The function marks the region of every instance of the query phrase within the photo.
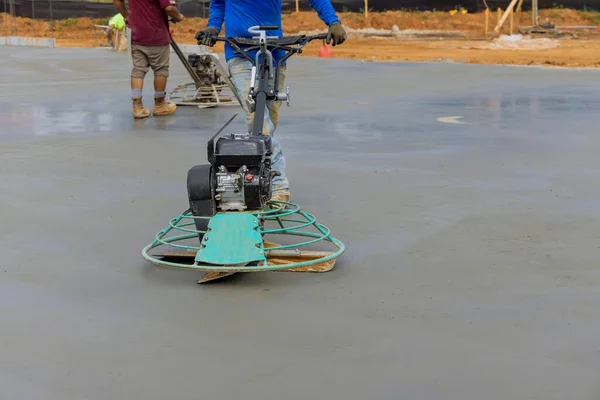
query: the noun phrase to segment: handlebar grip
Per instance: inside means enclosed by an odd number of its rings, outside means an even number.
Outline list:
[[[326,31],[326,33],[322,33],[317,35],[311,36],[307,36],[304,42],[305,43],[307,43],[313,40],[325,40],[328,36],[329,35]]]
[[[264,31],[273,30],[277,30],[280,28],[277,26],[258,26],[257,30]]]

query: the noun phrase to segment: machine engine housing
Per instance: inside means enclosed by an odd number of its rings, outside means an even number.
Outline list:
[[[208,155],[209,165],[196,165],[188,171],[187,184],[190,207],[193,216],[212,217],[218,212],[232,212],[258,211],[262,209],[271,198],[272,177],[279,174],[271,170],[271,160],[272,154],[271,137],[266,135],[259,136],[247,134],[234,134],[220,137],[215,144],[213,138],[208,142]],[[196,230],[205,231],[208,224],[208,219],[195,218]],[[201,240],[204,234],[199,234]]]
[[[252,136],[248,134],[232,134],[227,137],[221,137],[216,141],[214,160],[212,164],[215,169],[216,182],[215,197],[217,208],[222,211],[252,211],[262,209],[270,197],[271,189],[271,136]]]

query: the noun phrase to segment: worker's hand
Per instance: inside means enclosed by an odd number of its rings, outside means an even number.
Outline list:
[[[177,17],[171,17],[169,20],[169,22],[175,23],[179,23],[183,21],[184,17],[183,14],[179,13]]]
[[[335,46],[343,43],[347,37],[347,35],[340,22],[336,21],[329,26],[329,30],[328,35],[326,39],[326,43],[329,44],[333,41],[332,46]]]
[[[207,27],[206,29],[198,31],[195,36],[199,45],[203,45],[211,47],[214,46],[219,33],[217,29],[213,27]]]

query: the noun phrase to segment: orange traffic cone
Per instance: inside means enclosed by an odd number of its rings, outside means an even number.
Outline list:
[[[332,56],[332,49],[328,46],[326,44],[324,40],[323,43],[323,44],[319,50],[319,57],[324,58],[331,58]]]

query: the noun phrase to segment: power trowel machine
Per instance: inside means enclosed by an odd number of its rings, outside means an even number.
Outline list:
[[[183,84],[176,87],[167,94],[167,101],[177,104],[179,106],[196,106],[199,108],[211,108],[219,106],[236,105],[241,106],[241,100],[237,93],[235,87],[231,81],[229,75],[221,65],[216,54],[209,52],[205,48],[199,53],[194,53],[188,54],[187,60],[179,46],[171,35],[171,46],[191,77],[193,82]]]
[[[170,221],[169,226],[157,234],[155,240],[143,249],[142,254],[146,260],[162,266],[207,272],[197,283],[202,283],[240,272],[277,271],[304,272],[326,272],[332,269],[336,260],[345,250],[344,244],[330,235],[330,230],[294,203],[271,200],[272,179],[276,173],[271,170],[271,137],[262,133],[267,101],[286,101],[289,107],[289,87],[284,94],[277,91],[281,64],[294,54],[299,54],[304,46],[313,40],[325,39],[327,34],[312,36],[304,35],[280,38],[267,35],[267,31],[279,29],[272,26],[258,26],[248,29],[251,34],[258,35],[251,38],[219,38],[253,64],[250,91],[247,101],[255,114],[252,132],[223,134],[235,115],[208,141],[207,150],[208,164],[194,166],[188,171],[187,184],[189,207],[185,212]],[[275,64],[271,53],[274,49],[283,49],[287,54]],[[334,251],[308,250],[308,246],[334,246]],[[290,242],[285,244],[267,240],[272,236],[280,236]],[[270,79],[274,80],[274,90],[268,90]],[[255,60],[247,54],[257,49]],[[164,251],[149,254],[160,246]]]

